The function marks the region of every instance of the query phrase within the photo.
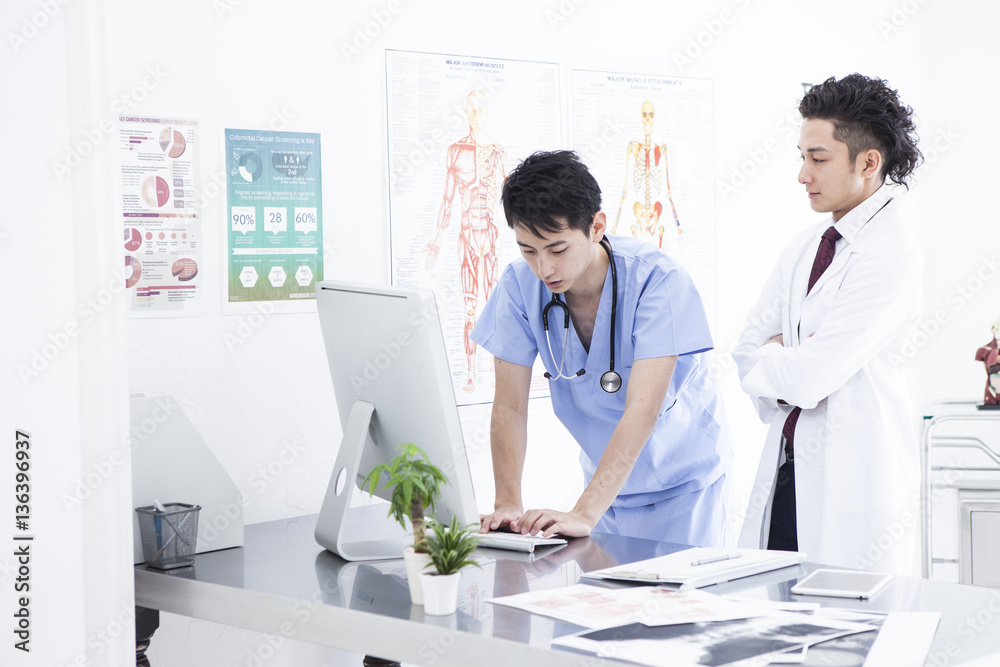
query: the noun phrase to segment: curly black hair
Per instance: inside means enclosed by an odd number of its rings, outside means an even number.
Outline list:
[[[563,150],[550,152],[535,152],[518,165],[508,176],[503,186],[501,197],[508,226],[514,228],[515,224],[542,238],[548,233],[558,233],[567,228],[580,230],[589,235],[592,220],[601,207],[601,190],[596,180],[575,152]],[[565,218],[565,223],[556,218]]]
[[[798,109],[804,119],[822,119],[831,121],[834,126],[834,138],[847,144],[852,162],[861,151],[875,148],[881,153],[883,161],[883,178],[887,177],[895,183],[908,188],[910,176],[924,158],[917,146],[918,139],[912,117],[912,108],[901,103],[897,91],[889,87],[884,80],[854,73],[837,80],[832,76],[821,84],[813,85],[800,102]]]

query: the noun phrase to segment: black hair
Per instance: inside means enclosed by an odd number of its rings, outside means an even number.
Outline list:
[[[912,108],[901,103],[897,91],[889,87],[884,80],[854,73],[837,80],[833,77],[810,88],[801,101],[798,108],[804,119],[822,119],[831,121],[834,126],[834,138],[847,144],[852,163],[861,151],[876,149],[881,153],[883,162],[882,176],[908,188],[910,176],[922,161],[922,155],[917,146],[918,141],[912,116]]]
[[[517,225],[539,237],[569,229],[577,229],[589,235],[594,216],[601,208],[601,190],[596,180],[575,152],[562,150],[550,152],[538,151],[529,156],[509,174],[503,186],[501,197],[508,226],[512,228]],[[556,218],[565,218],[565,224],[561,221]]]

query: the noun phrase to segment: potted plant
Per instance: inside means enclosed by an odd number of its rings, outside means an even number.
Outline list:
[[[433,510],[441,491],[441,486],[447,483],[447,479],[440,469],[429,461],[425,452],[413,443],[405,443],[396,448],[401,452],[386,464],[378,464],[369,472],[362,485],[373,495],[378,488],[379,482],[385,476],[384,487],[392,489],[389,513],[405,530],[408,518],[413,529],[414,543],[403,551],[412,603],[419,605],[423,604],[420,579],[420,574],[431,560],[421,547],[426,540],[426,528],[425,513]]]
[[[425,612],[429,615],[449,615],[456,611],[460,570],[468,565],[480,566],[470,555],[480,542],[474,529],[475,523],[465,527],[459,525],[457,517],[453,517],[449,527],[436,521],[431,523],[432,533],[421,546],[430,558],[432,570],[428,568],[421,574]]]

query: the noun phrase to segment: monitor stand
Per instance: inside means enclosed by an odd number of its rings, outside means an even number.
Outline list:
[[[354,403],[345,427],[342,442],[319,515],[314,536],[320,545],[349,561],[382,560],[402,557],[403,549],[412,542],[412,538],[388,516],[386,503],[351,508],[350,503],[363,451],[369,436],[369,429],[375,406],[369,402],[359,400]],[[373,530],[384,535],[378,539],[371,539]]]

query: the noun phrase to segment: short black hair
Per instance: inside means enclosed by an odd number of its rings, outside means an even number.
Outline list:
[[[567,228],[580,230],[589,235],[592,221],[601,206],[601,190],[596,180],[575,152],[562,150],[550,152],[539,151],[532,154],[519,164],[508,176],[503,186],[501,197],[508,226],[512,228],[518,225],[538,237],[551,233],[558,233]],[[566,226],[560,221],[555,218],[565,218]]]
[[[910,176],[922,161],[922,155],[917,146],[918,141],[912,116],[912,108],[901,103],[897,91],[889,87],[884,80],[854,73],[837,80],[833,77],[810,88],[801,101],[798,108],[804,119],[822,119],[831,121],[834,126],[834,138],[847,144],[852,162],[863,150],[876,149],[881,153],[883,161],[882,176],[908,188]]]

